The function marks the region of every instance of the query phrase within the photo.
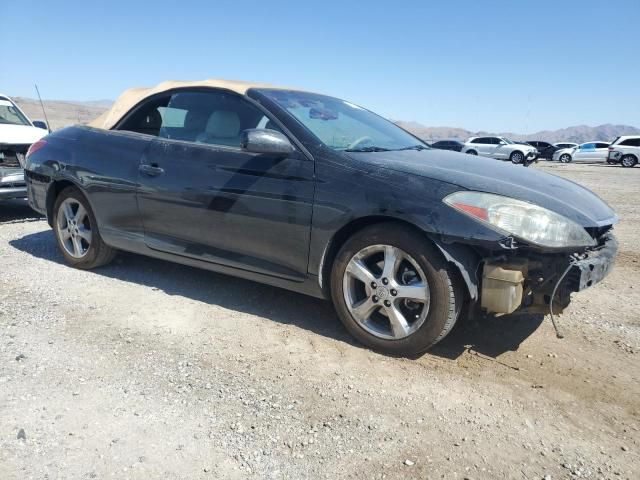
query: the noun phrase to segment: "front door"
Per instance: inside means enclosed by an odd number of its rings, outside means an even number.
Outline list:
[[[138,202],[147,244],[150,248],[211,262],[295,280],[303,280],[307,271],[312,205],[314,190],[314,163],[297,150],[287,157],[249,153],[240,148],[240,131],[249,128],[278,128],[256,107],[240,96],[229,92],[209,90],[185,90],[174,93],[166,107],[160,107],[162,122],[158,135],[143,158],[140,167]]]

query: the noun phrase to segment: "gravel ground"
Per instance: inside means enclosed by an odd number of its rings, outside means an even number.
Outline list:
[[[537,167],[588,185],[609,202],[623,218],[616,231],[622,247],[616,268],[602,284],[575,295],[572,306],[560,319],[566,338],[558,341],[548,320],[541,317],[508,317],[461,323],[439,347],[416,360],[389,358],[364,349],[350,339],[327,303],[267,286],[129,254],[122,254],[114,264],[89,273],[65,267],[46,222],[35,216],[23,202],[7,202],[0,207],[0,479],[53,478],[316,479],[320,478],[405,479],[415,478],[482,479],[640,478],[640,361],[640,299],[639,206],[640,170],[594,165],[544,165]]]

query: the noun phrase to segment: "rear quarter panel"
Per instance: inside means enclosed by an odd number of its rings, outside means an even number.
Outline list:
[[[69,127],[46,137],[47,146],[30,157],[27,168],[31,177],[50,177],[49,190],[53,182],[68,181],[74,184],[85,194],[96,216],[99,228],[106,243],[117,247],[132,237],[142,236],[142,229],[136,201],[136,192],[139,162],[152,137],[128,132],[108,131],[86,127]],[[34,187],[33,200],[35,209],[41,209],[45,200],[43,191]]]

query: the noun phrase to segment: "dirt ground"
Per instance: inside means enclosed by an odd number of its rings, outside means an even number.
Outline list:
[[[616,209],[623,221],[615,228],[621,247],[615,270],[603,283],[575,295],[569,311],[559,318],[566,338],[557,340],[548,317],[513,317],[461,323],[440,346],[417,360],[390,358],[369,351],[351,341],[328,303],[279,289],[130,254],[122,254],[114,264],[88,273],[65,267],[46,222],[35,216],[23,202],[15,201],[0,205],[0,479],[48,478],[279,479],[425,479],[556,479],[573,478],[640,479],[640,255],[638,245],[640,230],[640,170],[598,165],[561,165],[545,163],[536,167],[591,187]]]

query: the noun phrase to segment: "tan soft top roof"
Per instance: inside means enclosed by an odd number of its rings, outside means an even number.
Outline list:
[[[199,81],[165,81],[154,87],[150,88],[134,88],[125,90],[109,109],[89,124],[93,128],[110,129],[114,127],[122,117],[141,101],[148,97],[177,88],[194,87],[205,87],[225,89],[244,95],[250,88],[286,88],[262,83],[224,80],[218,79],[211,79]]]

